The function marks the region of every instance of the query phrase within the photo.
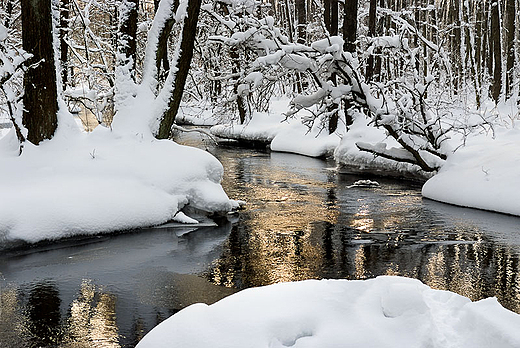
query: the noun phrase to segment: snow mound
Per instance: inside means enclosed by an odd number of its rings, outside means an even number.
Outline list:
[[[422,193],[424,197],[439,201],[456,205],[516,215],[520,215],[520,201],[517,196],[520,191],[520,177],[518,173],[520,166],[520,128],[510,129],[501,128],[496,130],[496,135],[494,139],[490,136],[482,135],[477,135],[467,139],[466,146],[459,149],[449,157],[439,173],[426,182],[422,189]]]
[[[170,141],[114,132],[99,126],[93,132],[72,134],[64,132],[36,147],[27,142],[22,155],[18,157],[9,134],[0,139],[0,159],[2,166],[0,173],[0,241],[22,240],[29,242],[66,237],[78,234],[90,234],[158,225],[174,218],[178,211],[187,205],[196,209],[211,212],[230,211],[233,205],[219,184],[223,174],[223,168],[220,162],[210,154],[198,149],[182,146]]]
[[[446,291],[434,290],[414,279],[384,276],[365,281],[329,280],[311,280],[300,282],[277,284],[259,288],[248,289],[226,298],[212,305],[196,304],[186,308],[163,322],[146,335],[137,346],[138,348],[185,347],[196,348],[217,347],[348,347],[395,348],[410,347],[466,348],[492,347],[497,348],[520,347],[520,316],[501,307],[495,297],[472,303],[468,298]]]
[[[255,112],[252,118],[247,123],[242,125],[232,124],[219,125],[213,126],[210,130],[213,135],[223,138],[244,141],[253,141],[257,142],[270,143],[282,127],[287,126],[287,124],[281,124],[281,118],[276,115],[271,115],[264,113]]]
[[[384,130],[368,125],[368,121],[363,115],[359,115],[355,119],[349,130],[343,137],[339,145],[334,152],[334,157],[338,165],[340,172],[350,174],[361,174],[368,173],[378,175],[412,179],[422,181],[426,181],[432,175],[421,170],[418,166],[407,163],[393,161],[382,157],[378,157],[371,153],[359,150],[355,143],[363,142],[388,147],[393,150],[399,150],[400,146],[393,138],[387,136]]]

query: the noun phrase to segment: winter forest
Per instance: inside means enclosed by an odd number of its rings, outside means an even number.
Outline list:
[[[345,346],[388,347],[520,347],[520,199],[520,0],[0,0],[0,343],[1,347],[334,347]]]

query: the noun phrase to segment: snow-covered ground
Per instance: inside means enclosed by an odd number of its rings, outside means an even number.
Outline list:
[[[223,120],[227,115],[217,115],[212,108],[211,105],[188,105],[183,103],[179,109],[179,111],[176,117],[176,124],[183,124],[201,126],[212,126],[223,122]]]
[[[497,127],[495,131],[495,138],[488,134],[473,135],[468,138],[465,146],[460,148],[453,154],[449,156],[447,161],[438,174],[425,183],[422,190],[423,196],[429,198],[443,202],[462,206],[488,210],[516,215],[520,215],[520,200],[518,196],[520,189],[520,177],[519,173],[520,165],[520,130],[518,126],[509,128]]]
[[[272,102],[271,108],[272,112],[266,113],[255,112],[250,120],[243,125],[232,124],[218,125],[211,127],[212,134],[224,138],[246,141],[269,143],[272,151],[287,152],[305,155],[312,157],[318,157],[331,155],[339,144],[344,130],[344,125],[340,125],[337,132],[329,136],[326,130],[321,130],[319,125],[315,125],[310,131],[301,123],[301,119],[298,117],[285,120],[284,112],[288,110],[289,99],[285,98],[280,98]]]
[[[386,276],[364,281],[330,280],[311,280],[300,282],[278,284],[245,290],[230,296],[212,305],[198,304],[188,307],[161,323],[143,338],[137,348],[188,347],[195,348],[216,347],[343,347],[400,348],[404,347],[459,348],[507,348],[520,347],[520,316],[505,309],[493,297],[473,303],[467,298],[448,291],[434,290],[414,279]]]
[[[64,131],[61,125],[59,131],[51,141],[46,141],[37,146],[26,143],[22,156],[17,156],[19,147],[13,130],[0,139],[0,160],[2,167],[0,174],[0,241],[20,240],[34,242],[45,239],[54,239],[77,234],[88,234],[158,225],[173,219],[183,222],[194,222],[178,211],[186,206],[210,212],[229,211],[235,203],[227,197],[220,184],[224,169],[219,161],[207,152],[194,148],[182,146],[168,140],[157,140],[150,136],[113,131],[99,126],[91,133],[80,132],[79,129]]]

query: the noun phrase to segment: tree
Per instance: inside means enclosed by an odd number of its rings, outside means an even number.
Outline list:
[[[295,0],[295,4],[297,23],[297,42],[305,45],[307,38],[306,32],[307,20],[306,5],[306,1],[304,0]]]
[[[119,54],[123,56],[126,61],[122,64],[131,63],[131,70],[134,72],[133,77],[135,82],[135,76],[137,47],[136,43],[139,0],[123,0],[120,5],[118,11],[120,18],[119,22],[120,26],[118,33],[119,37],[119,41],[118,46]]]
[[[377,0],[370,0],[369,6],[368,29],[368,36],[373,38],[376,34],[376,30],[377,8]],[[366,77],[368,81],[372,80],[374,73],[374,56],[371,54],[368,59],[366,71]]]
[[[496,0],[493,0],[491,4],[491,36],[490,40],[493,45],[492,56],[493,54],[493,81],[490,92],[491,96],[497,104],[499,100],[502,87],[502,56],[501,41],[500,18],[500,1]]]
[[[352,53],[356,51],[357,29],[358,23],[357,17],[358,9],[358,0],[345,0],[344,8],[343,27],[344,51]]]
[[[68,63],[68,46],[66,38],[68,33],[68,25],[70,10],[69,8],[70,4],[69,0],[62,0],[60,10],[60,31],[59,35],[60,39],[60,56],[62,87],[64,89],[66,88],[68,80],[68,72],[69,68]]]
[[[51,0],[21,0],[22,32],[23,49],[33,56],[29,60],[30,68],[26,71],[24,79],[24,87],[25,91],[23,99],[24,107],[23,124],[27,129],[27,140],[37,145],[43,140],[52,138],[57,127],[57,113],[58,107],[57,98],[56,71],[54,59]]]
[[[515,21],[516,7],[515,0],[507,0],[505,7],[504,22],[506,57],[506,85],[505,87],[506,97],[511,97],[513,90],[514,73],[515,55],[514,42],[515,34]]]
[[[176,63],[176,68],[174,84],[174,88],[169,98],[167,110],[162,117],[156,138],[163,139],[170,137],[172,127],[182,99],[184,88],[192,60],[197,27],[201,4],[201,0],[188,0],[187,16],[184,19],[184,24],[182,30],[182,36],[180,46],[180,54]]]

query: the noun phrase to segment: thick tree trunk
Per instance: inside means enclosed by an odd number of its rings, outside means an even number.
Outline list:
[[[493,75],[493,82],[491,88],[491,95],[494,101],[498,103],[502,87],[502,59],[501,48],[500,25],[500,15],[499,0],[494,0],[491,5],[491,31],[493,46],[493,52],[492,52],[494,60]]]
[[[356,51],[357,29],[357,18],[358,0],[345,0],[344,8],[343,27],[343,31],[344,45],[343,49],[348,52],[352,52],[352,53]]]
[[[184,20],[180,50],[180,55],[176,67],[177,70],[175,78],[174,89],[170,98],[168,108],[160,124],[159,131],[156,138],[162,139],[169,138],[174,121],[180,105],[184,89],[186,79],[188,75],[192,59],[198,20],[201,4],[201,0],[188,0],[187,16]]]
[[[24,105],[23,124],[28,130],[27,140],[37,145],[43,140],[52,138],[57,127],[57,96],[56,71],[54,57],[51,6],[51,0],[21,0],[22,36],[23,49],[33,55],[29,62],[35,65],[25,73],[24,82],[25,93],[23,99]]]

